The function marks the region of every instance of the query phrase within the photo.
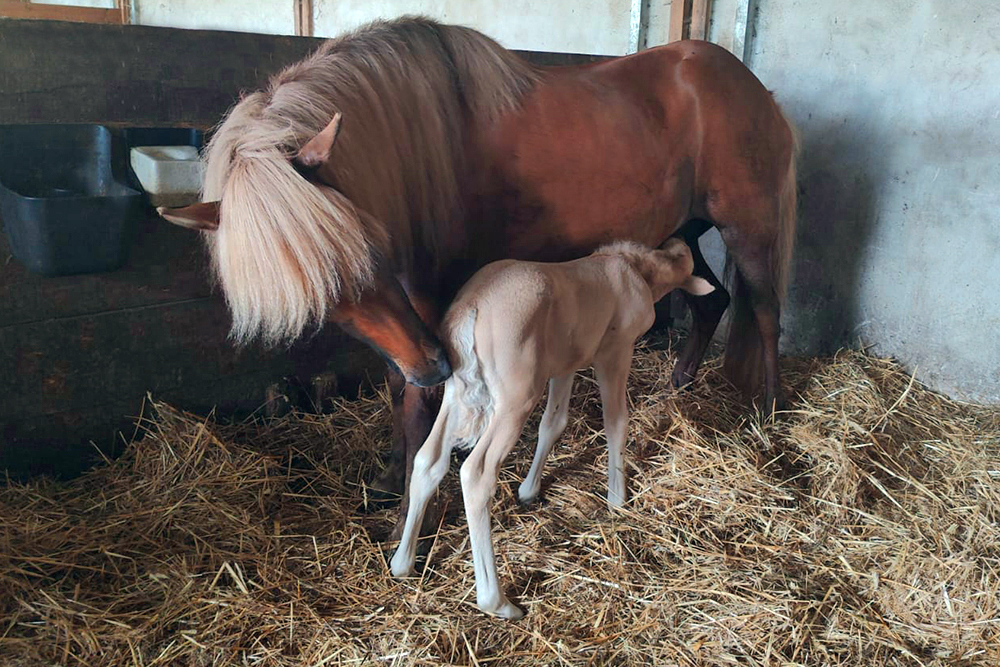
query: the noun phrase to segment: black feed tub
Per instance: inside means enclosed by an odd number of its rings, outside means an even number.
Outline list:
[[[112,167],[112,135],[108,128],[98,125],[0,125],[0,212],[14,256],[31,271],[46,275],[65,275],[116,270],[125,263],[137,221],[142,215],[141,193],[116,180]]]

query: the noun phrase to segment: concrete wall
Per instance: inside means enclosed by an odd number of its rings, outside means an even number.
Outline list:
[[[370,0],[366,2],[334,0],[313,0],[315,36],[334,36],[378,18],[394,18],[404,14],[425,14],[442,21],[467,25],[483,30],[509,48],[539,51],[612,55],[625,53],[629,43],[630,0],[458,0]],[[185,28],[217,29],[287,35],[294,34],[293,0],[219,0],[210,3],[199,0],[133,0],[134,22],[144,25]],[[666,18],[669,14],[669,2],[655,3],[663,17],[662,34],[666,34]]]
[[[141,25],[195,29],[223,30],[281,35],[294,35],[294,6],[292,0],[213,0],[209,2],[202,0],[132,0],[133,22]]]
[[[776,94],[802,133],[803,148],[800,171],[801,217],[796,266],[784,341],[789,352],[818,352],[861,341],[879,353],[898,357],[923,380],[950,395],[1000,403],[1000,106],[1000,4],[994,0],[930,1],[883,0],[859,4],[761,0],[750,66]]]
[[[1000,349],[995,332],[1000,324],[1000,219],[1000,95],[1000,4],[993,0],[940,0],[837,3],[796,0],[752,0],[757,8],[749,66],[777,96],[802,133],[800,230],[794,281],[786,311],[784,347],[788,353],[822,353],[862,342],[881,354],[898,357],[929,384],[958,397],[1000,402]],[[615,55],[629,49],[629,0],[551,0],[545,3],[522,0],[372,0],[364,3],[314,0],[316,35],[334,35],[372,19],[416,12],[482,29],[511,48]],[[292,33],[291,0],[216,2],[134,0],[139,23]],[[714,1],[710,40],[731,48],[739,0]],[[666,41],[670,2],[647,2],[647,46]],[[702,242],[712,263],[721,267],[724,248],[712,232]]]

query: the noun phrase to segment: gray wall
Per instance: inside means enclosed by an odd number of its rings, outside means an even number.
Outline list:
[[[802,134],[800,171],[801,213],[796,263],[785,328],[784,349],[794,353],[828,352],[861,341],[879,354],[897,357],[931,386],[959,398],[1000,403],[1000,95],[1000,3],[995,0],[884,0],[849,3],[760,0],[749,66],[776,95]]]

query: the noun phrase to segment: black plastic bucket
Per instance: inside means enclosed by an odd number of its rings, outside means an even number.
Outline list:
[[[98,125],[18,125],[0,127],[0,213],[14,256],[31,271],[46,275],[65,275],[116,270],[125,263],[137,221],[142,214],[142,194],[116,180],[112,167],[112,135],[108,128]]]

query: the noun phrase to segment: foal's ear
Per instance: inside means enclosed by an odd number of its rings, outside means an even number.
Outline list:
[[[680,287],[691,294],[697,296],[704,296],[714,291],[715,287],[706,280],[700,277],[692,275]]]
[[[342,113],[336,112],[329,124],[322,131],[307,142],[299,151],[294,161],[302,167],[313,169],[321,166],[329,160],[331,151],[339,133],[341,123]]]
[[[198,203],[186,207],[176,208],[158,207],[157,211],[159,215],[169,222],[183,227],[200,231],[216,231],[219,225],[219,202],[210,202]]]

